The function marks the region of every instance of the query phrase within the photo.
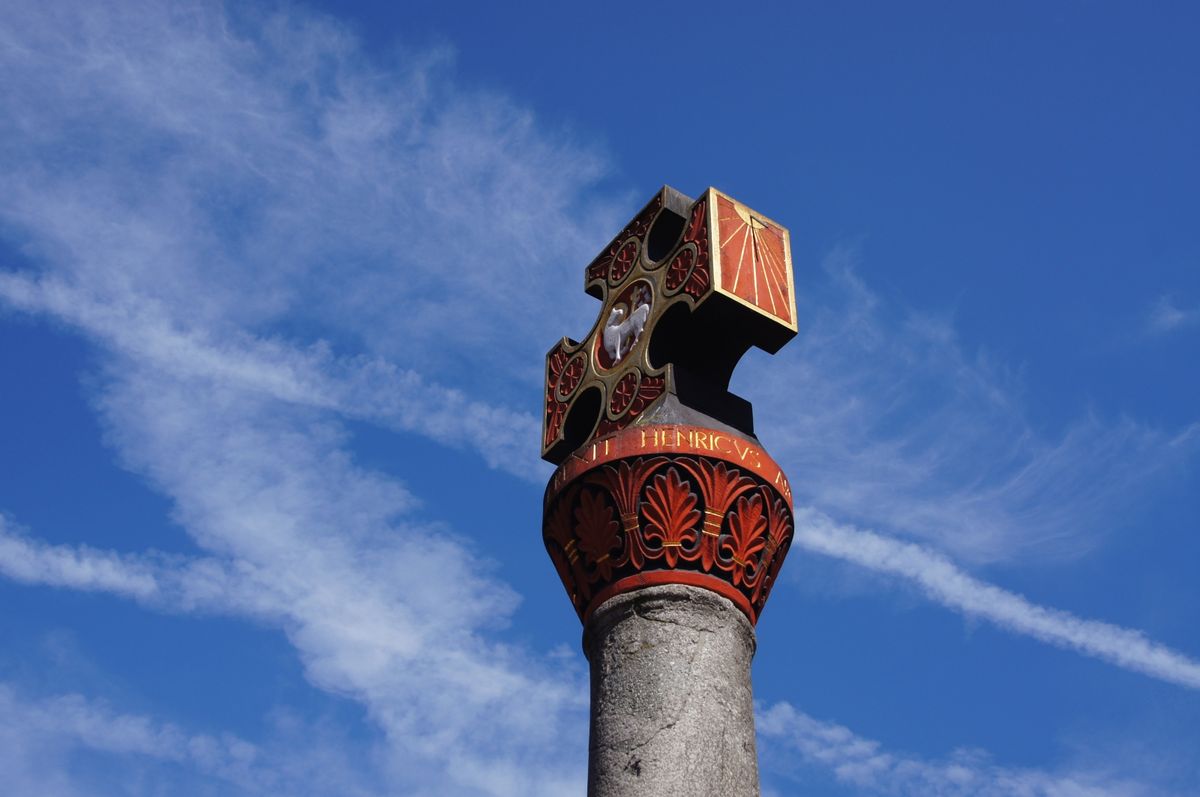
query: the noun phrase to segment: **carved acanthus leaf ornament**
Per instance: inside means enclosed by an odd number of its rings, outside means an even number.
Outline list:
[[[778,467],[755,443],[708,429],[668,426],[627,429],[594,443],[559,467],[547,490],[543,534],[545,546],[579,615],[585,620],[593,606],[616,594],[652,584],[681,583],[708,588],[732,600],[755,623],[792,540],[793,521],[789,485]]]

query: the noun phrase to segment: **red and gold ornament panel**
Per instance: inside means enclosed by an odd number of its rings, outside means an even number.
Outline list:
[[[603,301],[598,320],[583,343],[564,338],[547,354],[542,456],[559,463],[571,448],[627,427],[672,388],[667,363],[655,368],[647,353],[656,323],[670,307],[682,302],[694,309],[718,295],[761,317],[788,337],[796,332],[794,291],[788,230],[711,187],[694,201],[665,186],[585,270],[585,290]],[[598,394],[588,406],[596,406],[595,417],[584,419],[587,434],[569,442],[565,435],[572,409],[589,392]],[[670,226],[674,239],[653,243],[657,226],[673,219],[683,219],[679,227]],[[663,251],[650,251],[657,244]]]

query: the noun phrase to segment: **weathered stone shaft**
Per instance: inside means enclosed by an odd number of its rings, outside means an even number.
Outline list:
[[[649,586],[608,599],[593,611],[585,627],[584,647],[591,664],[591,718],[588,797],[758,797],[759,790],[750,667],[756,644],[754,629],[744,613],[729,600],[709,590],[683,585]]]

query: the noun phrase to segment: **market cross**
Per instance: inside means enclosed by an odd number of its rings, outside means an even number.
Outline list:
[[[587,441],[623,429],[665,394],[675,394],[682,404],[748,434],[754,433],[749,403],[728,393],[729,379],[738,360],[752,344],[774,354],[797,331],[788,230],[712,187],[697,201],[665,186],[585,270],[585,291],[603,302],[599,317],[582,344],[565,337],[547,354],[542,457],[557,464]]]
[[[773,353],[797,332],[789,235],[786,229],[713,188],[695,201],[665,186],[585,270],[585,290],[603,302],[597,322],[582,343],[563,338],[547,355],[541,455],[558,466],[547,487],[543,510],[543,542],[584,628],[584,648],[591,666],[591,715],[588,794],[592,797],[757,797],[759,790],[749,666],[756,646],[754,629],[794,535],[791,490],[784,474],[755,438],[750,404],[727,390],[734,367],[752,344]]]

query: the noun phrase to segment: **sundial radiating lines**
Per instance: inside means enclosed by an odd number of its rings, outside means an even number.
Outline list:
[[[747,242],[751,237],[750,231],[745,231],[742,240],[742,246],[739,255],[737,275],[737,279],[735,281],[734,290],[737,291],[737,286],[744,272],[743,265]]]
[[[729,234],[721,244],[722,251],[739,235],[743,235],[742,243],[742,247],[739,254],[739,264],[734,276],[734,284],[732,288],[735,293],[737,292],[737,287],[740,282],[742,274],[741,267],[741,259],[745,249],[745,243],[746,225],[743,223],[734,227]],[[722,216],[721,221],[732,220],[740,217],[734,216],[735,217]]]
[[[728,237],[721,243],[721,247],[723,248],[729,244],[733,237],[740,233],[745,225],[743,225],[738,227],[731,231]],[[723,217],[721,221],[725,220]]]
[[[766,269],[765,272],[767,279],[768,295],[770,298],[773,312],[777,315],[786,315],[788,311],[786,307],[781,310],[776,303],[775,298],[776,294],[779,294],[781,301],[787,302],[782,288],[778,283],[778,277],[773,269]],[[771,256],[767,252],[767,259],[769,260]],[[772,281],[774,281],[775,285],[771,285]]]
[[[721,246],[723,254],[726,254],[726,246],[739,235],[743,236],[738,254],[737,265],[733,270],[733,283],[730,287],[734,293],[748,299],[739,289],[745,274],[744,263],[744,258],[747,241],[752,233],[747,217],[739,212],[736,206],[724,199],[720,204],[719,222],[722,226],[729,224],[732,230]],[[727,254],[733,254],[731,248]]]
[[[740,299],[790,324],[792,314],[788,283],[789,271],[786,260],[784,233],[772,223],[753,214],[750,210],[719,196],[718,201],[718,223],[721,228],[720,243],[721,255],[725,266],[722,270],[722,287]]]
[[[778,301],[779,316],[791,322],[791,298],[789,294],[789,288],[788,269],[782,249],[782,241],[776,232],[772,230],[770,239],[764,236],[764,250],[769,266],[766,270],[775,283],[773,295]]]
[[[786,266],[782,261],[777,248],[780,241],[777,233],[764,222],[762,227],[755,230],[756,240],[759,245],[764,286],[768,294],[774,314],[790,317],[788,292],[784,284],[786,277]]]
[[[760,240],[759,230],[763,228],[754,226],[762,223],[751,216],[751,234],[754,242],[755,284],[755,304],[760,304],[758,288],[758,270],[757,265],[761,260],[763,264],[763,282],[768,299],[771,303],[772,313],[778,315],[775,304],[774,298],[770,290],[769,277],[762,253],[765,248]]]
[[[777,315],[788,315],[787,301],[788,302],[787,290],[782,281],[785,277],[786,270],[784,265],[777,260],[765,237],[758,238],[759,230],[754,231],[760,245],[760,250],[763,254],[765,281],[773,312]],[[784,306],[781,313],[775,299],[777,293]],[[774,280],[774,290],[770,283]]]
[[[767,277],[766,281],[768,289],[768,294],[771,298],[772,309],[775,314],[780,315],[781,311],[776,302],[776,293],[782,302],[786,300],[783,294],[782,286],[779,283],[779,278],[776,268],[771,268],[765,267],[764,271]],[[761,247],[764,257],[765,264],[769,266],[774,266],[774,258],[764,239]]]

